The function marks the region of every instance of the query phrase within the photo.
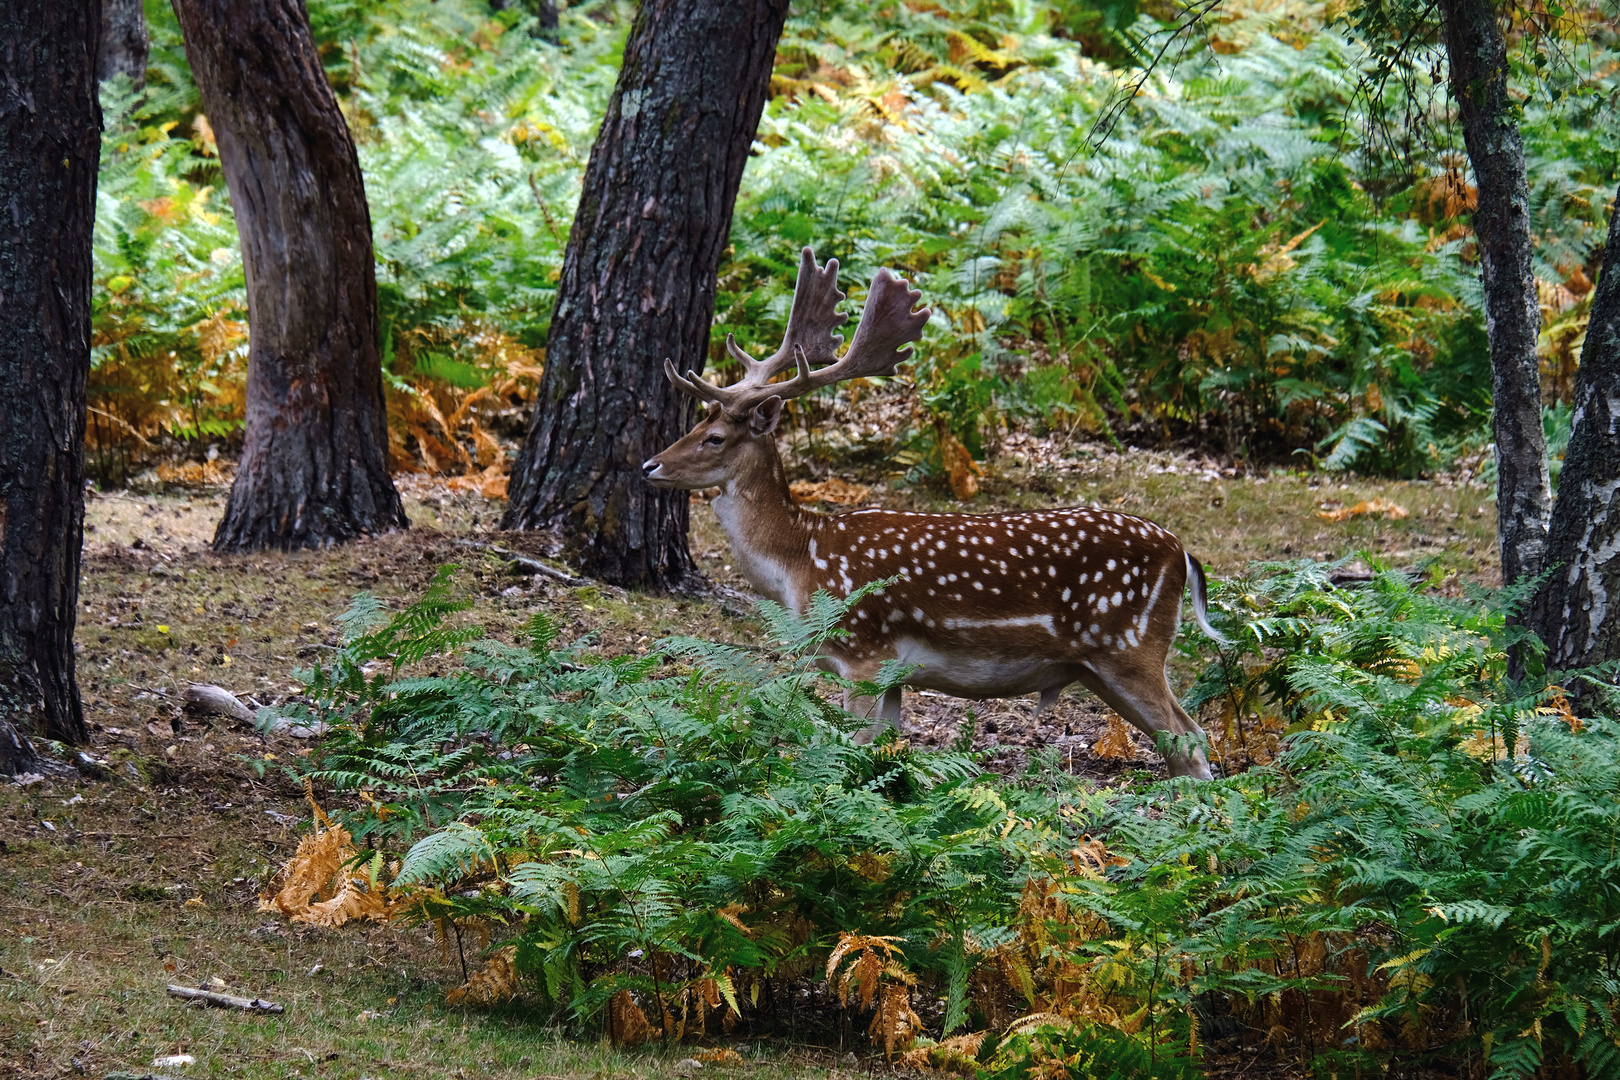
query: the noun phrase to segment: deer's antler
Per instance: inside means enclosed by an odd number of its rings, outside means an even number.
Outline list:
[[[892,374],[895,366],[910,357],[909,343],[918,339],[931,314],[929,309],[911,312],[922,296],[884,267],[875,277],[852,342],[842,359],[836,356],[843,337],[834,331],[849,318],[835,309],[845,296],[836,286],[838,260],[830,258],[824,268],[817,265],[810,247],[803,250],[793,303],[784,340],[775,353],[761,361],[754,360],[727,335],[727,350],[744,365],[744,377],[729,387],[717,387],[690,371],[682,378],[669,360],[665,361],[666,375],[676,387],[702,400],[718,403],[729,413],[742,414],[769,397],[793,398],[834,383],[858,377]],[[779,383],[771,382],[776,376],[796,368],[795,377]]]

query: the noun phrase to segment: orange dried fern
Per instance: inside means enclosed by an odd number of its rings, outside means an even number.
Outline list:
[[[487,958],[483,967],[469,978],[466,983],[449,991],[445,1000],[450,1004],[491,1005],[508,1000],[515,995],[518,984],[518,973],[515,963],[516,947],[510,946],[497,951]]]
[[[374,859],[365,874],[354,872],[360,855],[348,830],[332,823],[316,803],[306,781],[306,793],[315,817],[316,831],[302,839],[296,851],[259,897],[259,911],[278,913],[293,921],[334,928],[354,919],[388,920],[395,908],[386,888],[375,879],[381,859]]]
[[[903,940],[897,937],[864,935],[844,932],[828,958],[827,983],[837,992],[841,1005],[848,1008],[853,997],[860,1009],[875,1009],[868,1033],[873,1041],[882,1043],[887,1056],[893,1057],[896,1048],[908,1048],[921,1030],[922,1022],[910,1005],[910,989],[916,980],[900,966],[898,959],[902,954],[895,943]]]

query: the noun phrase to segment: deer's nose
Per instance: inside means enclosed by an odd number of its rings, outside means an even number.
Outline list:
[[[644,462],[642,466],[644,478],[651,478],[658,470],[661,466],[656,457]]]

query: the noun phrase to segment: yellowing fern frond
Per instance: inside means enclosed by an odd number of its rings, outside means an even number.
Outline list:
[[[471,976],[466,983],[449,991],[445,999],[449,1004],[492,1005],[512,998],[517,990],[518,974],[514,961],[516,948],[508,946],[489,956],[482,968]]]
[[[1123,720],[1116,714],[1111,712],[1108,717],[1107,728],[1103,736],[1092,747],[1093,753],[1099,758],[1119,760],[1135,759],[1138,755],[1130,731]]]
[[[394,910],[385,887],[377,883],[375,859],[369,873],[359,875],[348,870],[360,854],[347,830],[332,823],[310,797],[316,820],[316,831],[301,840],[298,848],[259,897],[259,911],[278,913],[292,921],[333,928],[354,919],[387,920]]]
[[[911,1045],[922,1028],[922,1021],[910,1005],[910,988],[902,982],[891,982],[882,987],[878,999],[878,1005],[868,1029],[869,1036],[874,1042],[882,1042],[886,1056],[892,1058],[897,1047],[904,1049]]]
[[[900,1055],[896,1063],[908,1068],[929,1069],[966,1075],[973,1075],[978,1067],[977,1056],[988,1032],[981,1032],[952,1036],[934,1044],[919,1046]]]
[[[608,1033],[610,1041],[616,1046],[634,1046],[645,1042],[652,1037],[654,1030],[643,1011],[628,990],[620,990],[610,999],[608,1007]]]

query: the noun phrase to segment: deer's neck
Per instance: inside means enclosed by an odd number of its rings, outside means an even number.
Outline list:
[[[730,542],[738,568],[760,594],[796,612],[801,611],[804,599],[800,578],[806,562],[810,530],[809,515],[793,503],[782,465],[772,441],[763,439],[719,491],[711,505]]]

